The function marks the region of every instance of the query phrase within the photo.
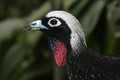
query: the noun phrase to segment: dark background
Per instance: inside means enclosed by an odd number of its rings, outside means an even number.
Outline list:
[[[66,77],[66,72],[64,68],[58,68],[55,64],[53,59],[53,55],[50,51],[48,46],[48,42],[46,36],[42,33],[38,31],[34,31],[24,32],[22,30],[24,26],[33,21],[37,19],[39,19],[46,13],[51,10],[59,9],[67,11],[71,13],[78,18],[81,24],[84,29],[86,36],[87,43],[88,47],[93,49],[93,50],[102,54],[113,56],[120,57],[120,0],[0,0],[0,80],[67,80]]]

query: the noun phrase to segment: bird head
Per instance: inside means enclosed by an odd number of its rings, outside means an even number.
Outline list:
[[[39,20],[34,21],[28,25],[23,29],[28,30],[36,30],[41,31],[47,34],[50,40],[49,39],[50,45],[50,47],[54,54],[55,61],[58,66],[64,66],[66,63],[66,59],[69,54],[75,55],[80,54],[81,51],[86,47],[86,43],[84,33],[78,20],[71,14],[67,12],[63,11],[52,11],[48,12],[41,20]]]

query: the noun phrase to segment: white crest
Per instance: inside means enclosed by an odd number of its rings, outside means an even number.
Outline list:
[[[63,11],[53,11],[49,12],[46,16],[47,17],[57,17],[63,19],[69,27],[71,31],[71,37],[70,42],[71,46],[74,51],[78,50],[80,47],[77,45],[80,45],[81,41],[79,40],[83,40],[83,43],[86,47],[86,42],[84,33],[82,28],[78,20],[71,14],[67,12]]]

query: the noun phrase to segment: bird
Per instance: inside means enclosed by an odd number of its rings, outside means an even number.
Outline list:
[[[58,67],[61,67],[66,66],[67,75],[69,80],[120,80],[120,57],[114,57],[105,55],[98,53],[87,47],[85,36],[85,34],[82,27],[80,23],[76,17],[70,13],[66,11],[58,10],[52,10],[54,11],[50,11],[43,16],[42,18],[32,22],[26,26],[24,28],[25,31],[30,30],[41,31],[47,35],[49,40],[49,45],[54,57],[56,63]]]

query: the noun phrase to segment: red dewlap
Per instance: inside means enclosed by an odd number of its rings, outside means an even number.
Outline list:
[[[65,65],[66,63],[66,58],[67,50],[65,44],[62,42],[57,40],[57,46],[56,50],[54,54],[55,61],[58,66],[61,67]]]

